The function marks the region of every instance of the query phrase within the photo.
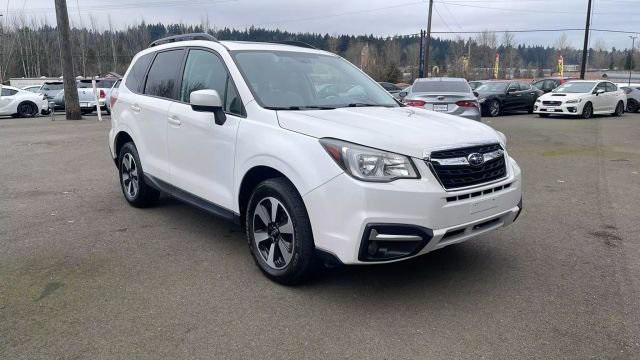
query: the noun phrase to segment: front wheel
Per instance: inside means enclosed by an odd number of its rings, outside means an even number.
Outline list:
[[[640,108],[639,103],[633,100],[629,100],[627,106],[627,110],[629,113],[633,113],[637,112]]]
[[[581,116],[582,119],[590,119],[593,115],[593,108],[591,103],[586,103],[584,106]]]
[[[611,115],[617,117],[621,116],[624,112],[624,105],[622,101],[619,101],[617,105],[616,106],[614,113]]]
[[[537,115],[540,117],[543,118],[548,118],[549,116],[549,114],[545,114],[542,113]]]
[[[247,239],[251,253],[256,263],[265,275],[276,282],[287,285],[292,285],[302,282],[311,272],[314,266],[314,244],[312,231],[307,212],[301,197],[293,185],[284,178],[277,178],[264,181],[257,186],[250,198],[245,214]]]

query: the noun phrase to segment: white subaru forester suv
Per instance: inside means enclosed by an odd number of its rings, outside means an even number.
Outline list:
[[[297,44],[218,41],[206,34],[189,34],[158,40],[134,58],[117,93],[112,94],[112,125],[108,140],[126,200],[135,207],[151,206],[162,192],[243,225],[251,253],[260,269],[270,278],[286,285],[302,281],[318,261],[348,264],[386,263],[411,258],[488,232],[512,223],[522,211],[521,170],[507,152],[505,136],[480,122],[401,105],[377,83],[347,61],[334,54]]]

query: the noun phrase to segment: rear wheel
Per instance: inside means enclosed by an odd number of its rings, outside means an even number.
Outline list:
[[[118,159],[120,180],[121,188],[126,199],[132,206],[141,208],[153,205],[158,199],[160,195],[159,191],[151,187],[145,183],[145,177],[135,145],[131,142],[124,144],[120,151]]]
[[[287,285],[291,285],[302,282],[312,271],[315,263],[314,255],[315,249],[311,227],[307,212],[301,197],[293,185],[284,178],[277,178],[264,181],[257,186],[250,198],[245,215],[246,223],[246,233],[251,253],[256,263],[265,275],[276,282]]]
[[[611,115],[617,117],[621,116],[624,112],[624,103],[621,101],[620,100],[616,106],[614,113]]]
[[[30,102],[24,102],[20,104],[19,104],[17,108],[17,114],[19,117],[26,118],[30,118],[36,116],[38,112],[38,107],[34,104]]]
[[[496,117],[500,115],[501,111],[501,104],[496,100],[490,100],[490,101],[487,105],[487,114],[491,117]]]
[[[581,116],[581,118],[586,119],[590,119],[593,115],[593,109],[592,104],[588,102],[584,105],[583,110]]]

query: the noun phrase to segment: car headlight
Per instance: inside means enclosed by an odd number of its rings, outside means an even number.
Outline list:
[[[320,139],[321,144],[327,152],[342,169],[351,176],[362,181],[379,182],[389,182],[399,179],[418,179],[419,176],[411,159],[406,156],[372,148],[362,146],[339,140],[328,138]]]
[[[572,100],[567,100],[566,103],[569,104],[573,103],[577,103],[581,102],[582,99],[570,99]]]
[[[498,135],[500,139],[500,143],[502,146],[504,151],[505,150],[507,149],[507,139],[505,134],[499,131],[495,130]]]
[[[541,99],[537,98],[539,99],[535,99],[537,100],[534,102],[539,103],[541,102]]]

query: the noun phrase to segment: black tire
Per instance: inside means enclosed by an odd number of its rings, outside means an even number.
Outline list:
[[[153,188],[145,182],[144,172],[135,146],[131,141],[122,146],[119,152],[118,159],[119,178],[122,191],[125,198],[129,204],[135,207],[142,208],[148,207],[154,205],[157,201],[161,192]],[[133,172],[134,167],[136,171],[134,176]],[[133,164],[129,161],[133,160]],[[127,174],[127,176],[122,175]],[[136,191],[131,191],[132,189]]]
[[[111,114],[110,108],[108,107],[106,107],[105,110],[106,114],[109,115]]]
[[[249,200],[245,215],[246,235],[251,253],[257,265],[268,278],[283,285],[295,285],[307,279],[315,267],[316,260],[314,255],[315,249],[312,230],[308,215],[301,197],[293,185],[284,178],[273,178],[260,183],[254,190]],[[269,217],[267,220],[276,219],[270,224],[265,224],[257,212],[258,205],[263,207]],[[276,216],[271,216],[273,212],[264,203],[273,204],[270,199],[276,199]],[[285,259],[281,244],[290,250],[287,256],[290,260]],[[256,233],[262,233],[264,237],[258,246],[256,238]],[[290,222],[290,230],[285,232],[284,226]],[[267,264],[270,258],[273,266]],[[280,267],[274,262],[280,260]],[[293,237],[288,237],[290,232]],[[258,229],[259,225],[263,230]]]
[[[589,102],[588,102],[584,105],[582,113],[580,116],[582,119],[589,119],[593,117],[593,108],[591,103]]]
[[[93,110],[81,110],[81,114],[83,115],[87,115],[93,113]]]
[[[624,103],[621,101],[620,100],[616,106],[614,113],[613,112],[612,116],[617,117],[622,116],[622,115],[624,112]]]
[[[501,105],[499,101],[495,100],[491,100],[487,102],[487,107],[486,114],[490,117],[496,117],[500,115],[502,111]]]
[[[529,114],[533,114],[534,110],[533,104],[532,106],[527,109],[528,113]]]
[[[628,101],[627,108],[627,112],[632,113],[638,112],[640,109],[638,102],[632,99]]]
[[[539,117],[544,118],[548,118],[549,116],[549,114],[541,114],[543,113],[539,114],[538,113]]]
[[[17,109],[17,113],[18,117],[25,118],[30,118],[35,117],[38,113],[38,108],[34,103],[30,102],[23,102],[18,105]]]

